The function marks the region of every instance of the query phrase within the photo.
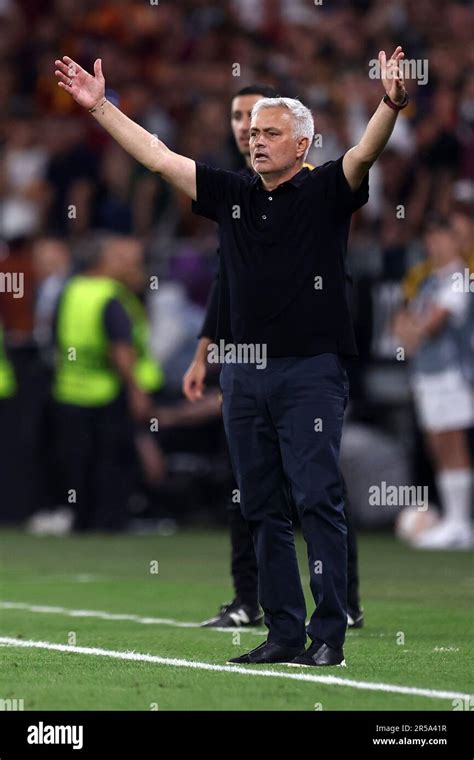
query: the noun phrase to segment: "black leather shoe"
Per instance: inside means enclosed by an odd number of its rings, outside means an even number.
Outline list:
[[[337,649],[330,647],[325,642],[315,641],[310,646],[307,651],[302,654],[297,656],[288,664],[294,666],[336,666],[345,667],[346,665],[342,647]]]
[[[288,663],[294,660],[296,656],[304,654],[304,647],[289,647],[266,641],[254,649],[244,654],[226,661],[229,663],[246,664],[252,663],[254,664],[277,663]]]

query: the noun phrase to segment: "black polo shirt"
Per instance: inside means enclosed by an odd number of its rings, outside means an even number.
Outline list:
[[[203,337],[210,338],[214,341],[218,341],[221,337],[232,342],[232,335],[230,327],[228,285],[226,280],[225,273],[221,278],[220,265],[220,249],[217,247],[218,266],[215,278],[211,286],[207,301],[205,314],[202,326],[200,331],[197,335],[198,340]],[[251,178],[255,175],[251,168],[246,166],[237,171],[237,173]]]
[[[231,343],[267,344],[267,356],[309,356],[331,351],[347,356],[357,356],[357,349],[346,294],[345,261],[351,214],[368,200],[368,175],[357,191],[352,192],[343,173],[342,156],[336,161],[331,161],[313,170],[303,168],[295,176],[272,191],[266,191],[258,175],[251,176],[213,168],[200,163],[196,165],[197,199],[193,204],[193,211],[219,223],[220,257],[219,299],[229,300],[230,324],[227,331],[217,330]]]

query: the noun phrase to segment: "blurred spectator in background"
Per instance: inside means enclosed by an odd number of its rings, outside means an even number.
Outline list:
[[[424,238],[430,269],[418,290],[405,309],[399,312],[394,321],[394,333],[401,341],[411,359],[411,379],[417,415],[436,474],[437,488],[444,516],[438,524],[418,537],[416,545],[424,549],[465,548],[472,546],[472,505],[473,501],[472,462],[469,449],[468,431],[474,424],[474,294],[469,288],[469,269],[460,249],[459,241],[452,227],[452,221],[446,217],[436,217],[427,222]]]
[[[6,122],[5,129],[6,138],[0,158],[0,238],[11,240],[36,234],[41,227],[44,208],[46,185],[44,179],[44,173],[47,160],[47,152],[40,139],[37,120],[25,115],[13,117]]]
[[[33,333],[36,344],[40,349],[45,350],[49,348],[54,340],[52,334],[54,317],[58,300],[71,268],[71,260],[69,246],[63,238],[37,238],[32,248],[33,267],[36,284]]]
[[[31,248],[32,270],[34,281],[33,329],[34,353],[34,375],[35,415],[31,417],[33,444],[36,453],[34,459],[34,507],[40,514],[49,513],[57,499],[57,484],[55,455],[56,449],[53,433],[54,427],[53,407],[51,397],[51,384],[53,375],[54,355],[54,322],[59,298],[71,269],[71,251],[65,239],[50,237],[36,238]],[[60,532],[62,524],[69,524],[68,512],[56,511],[51,517],[52,522]]]
[[[47,183],[46,216],[44,225],[48,231],[58,235],[80,235],[94,224],[94,209],[97,196],[98,166],[98,159],[87,143],[84,122],[69,116],[50,118],[45,122],[45,140],[49,147],[49,156],[45,171],[45,178]]]
[[[13,397],[16,391],[16,381],[13,367],[7,355],[4,339],[4,332],[3,327],[0,323],[0,399],[4,401]]]
[[[149,393],[160,388],[164,381],[161,369],[148,353],[146,317],[141,303],[126,283],[136,287],[142,263],[142,246],[136,239],[95,234],[78,252],[83,271],[68,281],[59,302],[56,323],[57,360],[53,384],[53,396],[55,403],[55,432],[63,499],[74,505],[76,529],[118,530],[125,526],[131,452],[128,445],[133,438],[130,421],[136,426],[150,425],[153,409]],[[137,432],[137,443],[141,447],[142,437]]]
[[[14,401],[17,391],[17,384],[13,366],[7,354],[4,337],[4,329],[0,321],[0,452],[0,482],[1,486],[0,503],[0,509],[4,516],[8,515],[10,519],[14,519],[14,504],[17,497],[16,488],[16,473],[15,460],[19,453],[16,443],[15,428],[17,423],[16,418],[18,408]]]

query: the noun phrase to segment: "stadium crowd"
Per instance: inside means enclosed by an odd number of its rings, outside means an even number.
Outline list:
[[[371,527],[388,524],[398,510],[388,507],[376,510],[366,500],[372,482],[430,484],[431,500],[443,506],[433,456],[411,399],[406,359],[398,354],[401,340],[400,307],[417,299],[438,254],[427,255],[426,229],[444,229],[457,256],[474,272],[474,3],[427,0],[322,0],[184,0],[154,3],[141,0],[0,0],[0,309],[0,361],[12,369],[0,400],[0,471],[2,482],[0,521],[42,527],[33,515],[68,505],[67,486],[72,477],[63,461],[75,422],[57,422],[50,397],[58,370],[53,343],[58,342],[58,299],[71,273],[99,266],[146,305],[150,331],[149,349],[164,379],[149,390],[149,407],[137,391],[131,404],[118,410],[104,452],[112,439],[123,447],[123,472],[106,470],[105,455],[98,463],[109,499],[117,501],[107,484],[128,495],[123,512],[101,522],[81,513],[81,529],[144,529],[157,521],[164,531],[187,519],[222,519],[232,483],[219,414],[217,372],[210,373],[211,392],[205,406],[193,407],[183,400],[180,383],[194,352],[216,266],[217,235],[213,224],[191,213],[191,204],[124,153],[54,81],[54,59],[66,53],[91,72],[95,58],[101,57],[109,100],[176,151],[216,167],[238,169],[242,162],[229,130],[230,101],[236,90],[258,81],[271,85],[281,94],[300,98],[315,114],[316,139],[307,159],[316,166],[338,157],[357,142],[382,93],[370,65],[380,49],[390,50],[401,43],[412,66],[404,71],[411,102],[399,118],[389,146],[370,173],[370,200],[352,221],[348,266],[353,282],[353,310],[361,360],[351,368],[351,401],[341,461],[358,522]],[[119,235],[108,254],[93,249],[91,232]],[[159,442],[151,446],[142,421],[154,417],[160,421]],[[21,272],[21,292],[8,287]],[[120,253],[120,238],[136,253]],[[421,319],[422,303],[411,319]]]

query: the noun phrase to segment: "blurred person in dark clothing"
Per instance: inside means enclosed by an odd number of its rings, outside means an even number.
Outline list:
[[[233,601],[222,604],[217,615],[204,623],[204,627],[238,627],[259,625],[264,623],[258,600],[258,570],[253,539],[240,508],[239,500],[233,497],[228,502],[231,545],[231,571],[235,594]],[[218,294],[220,271],[218,270],[209,295],[206,314],[199,336],[194,358],[183,379],[183,393],[190,402],[203,401],[204,383],[208,367],[207,360],[208,346],[218,339],[217,332],[218,324],[228,323],[229,315],[221,313]],[[240,170],[244,174],[253,175],[250,158],[249,140],[250,118],[253,105],[263,97],[276,97],[276,90],[268,85],[256,84],[240,89],[233,98],[231,104],[231,126],[236,146],[246,165]],[[347,505],[347,494],[345,491],[346,516],[348,524],[348,627],[363,627],[363,613],[360,602],[357,545],[354,529]],[[305,163],[306,167],[313,168],[311,164]]]
[[[70,271],[71,263],[71,253],[67,242],[61,238],[45,237],[35,241],[32,248],[33,266],[33,272],[36,283],[36,287],[34,311],[34,339],[40,350],[45,349],[51,346],[53,324],[58,300]]]
[[[99,169],[99,176],[100,184],[97,191],[97,200],[95,213],[97,226],[103,229],[107,229],[118,234],[129,235],[132,231],[132,175],[133,165],[128,155],[112,144],[107,147],[102,157]]]
[[[34,532],[50,532],[61,531],[60,525],[68,526],[70,522],[69,511],[52,511],[57,501],[56,487],[57,483],[54,440],[50,434],[53,424],[53,407],[51,397],[51,386],[54,358],[53,331],[58,302],[71,268],[71,252],[68,244],[64,239],[53,237],[43,237],[33,241],[32,252],[32,267],[35,284],[33,311],[33,336],[37,351],[35,363],[34,394],[37,404],[36,424],[32,426],[35,432],[34,489],[33,517],[27,522],[27,527]]]
[[[103,234],[94,236],[79,249],[83,271],[67,282],[58,305],[55,330],[57,352],[52,393],[55,404],[55,432],[63,495],[75,509],[75,529],[120,530],[126,526],[126,503],[129,490],[130,454],[129,442],[137,431],[149,424],[154,411],[150,394],[161,387],[163,380],[161,369],[148,352],[146,316],[141,302],[126,283],[134,285],[141,265],[142,247],[136,239]]]
[[[98,168],[96,155],[87,145],[84,127],[81,121],[72,116],[60,119],[53,119],[46,123],[45,139],[50,151],[50,157],[45,170],[45,179],[48,185],[48,193],[46,227],[48,231],[56,234],[81,233],[91,228],[93,219]]]

